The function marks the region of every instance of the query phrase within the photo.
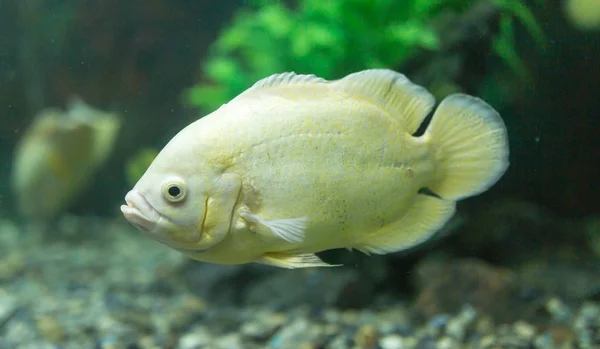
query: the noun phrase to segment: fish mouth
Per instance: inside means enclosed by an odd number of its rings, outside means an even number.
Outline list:
[[[132,190],[126,194],[125,199],[127,205],[121,205],[120,209],[128,222],[144,233],[147,234],[159,242],[184,253],[191,252],[198,252],[198,250],[191,248],[186,248],[180,245],[186,245],[199,239],[198,235],[194,241],[179,242],[170,237],[165,229],[170,226],[182,228],[169,219],[158,212],[149,202],[144,196],[135,190]]]
[[[145,232],[149,232],[153,231],[161,216],[145,198],[145,197],[135,190],[131,190],[126,195],[125,200],[128,205],[121,205],[120,208],[125,218],[133,225]]]

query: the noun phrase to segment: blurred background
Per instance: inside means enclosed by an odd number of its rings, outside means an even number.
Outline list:
[[[500,342],[496,324],[521,322],[524,328],[511,327],[507,333],[537,347],[600,347],[600,309],[589,304],[600,299],[600,204],[597,180],[600,176],[600,2],[593,0],[544,1],[478,0],[331,0],[232,0],[210,1],[174,0],[24,0],[0,1],[0,290],[0,348],[101,347],[113,343],[115,347],[248,348],[297,348],[316,339],[286,334],[296,318],[318,316],[290,310],[300,303],[312,309],[355,309],[373,311],[402,304],[411,320],[388,320],[412,330],[410,335],[398,329],[366,328],[360,314],[349,336],[348,347],[375,348],[387,337],[410,339],[419,326],[438,329],[430,335],[433,347],[447,336],[456,348],[467,347],[468,336],[448,334],[447,321],[465,322],[463,331],[484,331],[477,321],[490,320],[489,334]],[[292,71],[334,79],[359,70],[382,67],[397,70],[430,90],[439,99],[458,90],[484,98],[501,113],[509,131],[512,165],[499,183],[480,196],[459,203],[457,216],[429,243],[407,253],[370,257],[344,251],[324,252],[323,259],[347,265],[341,270],[289,272],[250,266],[220,267],[190,261],[139,234],[122,219],[119,208],[127,191],[143,173],[155,155],[181,128],[219,107],[258,80],[273,73]],[[86,326],[72,323],[70,297],[80,297],[86,313],[99,315],[79,318]],[[573,325],[585,309],[596,322],[596,332]],[[268,327],[259,335],[235,332],[248,321]],[[309,348],[333,348],[337,332]],[[418,348],[421,337],[396,348]],[[248,306],[267,309],[263,319],[260,311],[243,313]],[[485,332],[469,345],[484,347]],[[236,309],[241,314],[224,316],[223,307]],[[87,304],[100,296],[103,309]],[[285,319],[272,320],[280,312]]]

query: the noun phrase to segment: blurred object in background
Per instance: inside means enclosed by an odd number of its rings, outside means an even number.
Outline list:
[[[98,167],[102,165],[111,152],[122,121],[117,115],[92,108],[76,97],[69,101],[67,112],[53,107],[42,110],[24,133],[15,151],[12,172],[12,187],[20,215],[35,220],[48,220],[64,210],[72,199],[83,190]]]
[[[142,148],[129,159],[126,164],[125,173],[128,185],[133,186],[142,176],[158,154],[159,150],[154,148]]]
[[[577,28],[585,31],[600,30],[600,0],[566,0],[565,7],[566,16],[570,23]]]

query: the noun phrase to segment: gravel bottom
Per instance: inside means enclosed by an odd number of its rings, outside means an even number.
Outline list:
[[[267,306],[238,307],[213,305],[190,290],[180,278],[180,271],[186,263],[185,257],[146,238],[123,222],[111,222],[70,217],[60,222],[61,235],[50,237],[35,230],[26,231],[9,221],[0,221],[0,348],[91,348],[106,349],[165,348],[194,349],[198,348],[235,349],[271,348],[275,349],[360,348],[400,349],[425,348],[490,348],[600,348],[600,303],[589,302],[569,306],[557,298],[549,299],[535,324],[520,320],[509,324],[497,324],[489,317],[479,314],[466,303],[457,314],[441,314],[420,320],[410,304],[392,300],[367,309],[347,310],[317,307],[300,304],[284,311],[276,311]],[[73,240],[81,230],[91,232],[82,240]]]

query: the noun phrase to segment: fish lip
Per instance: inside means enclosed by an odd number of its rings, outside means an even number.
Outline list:
[[[160,231],[158,226],[160,221],[168,222],[172,224],[177,225],[168,218],[160,214],[149,202],[142,194],[135,190],[132,190],[126,194],[125,200],[128,205],[121,205],[120,209],[128,222],[143,232],[149,235],[159,242],[184,253],[189,252],[200,252],[200,250],[189,248],[180,247],[180,244],[164,236]]]
[[[152,231],[154,227],[159,220],[161,216],[159,212],[155,210],[153,206],[146,200],[144,196],[135,190],[131,190],[126,195],[125,200],[127,205],[121,205],[121,210],[125,218],[132,224],[141,230],[148,232]]]

